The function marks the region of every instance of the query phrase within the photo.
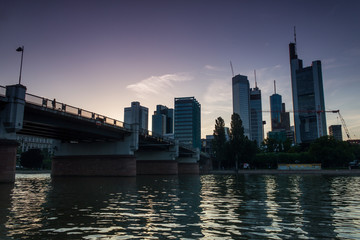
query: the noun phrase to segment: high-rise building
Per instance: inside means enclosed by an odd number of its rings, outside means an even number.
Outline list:
[[[244,129],[244,135],[251,139],[250,122],[250,93],[249,82],[247,76],[239,75],[237,75],[232,78],[233,104],[233,112],[239,114],[240,118],[241,118]]]
[[[250,121],[251,131],[251,140],[255,140],[256,141],[258,146],[262,143],[264,136],[263,123],[262,112],[261,91],[257,86],[256,81],[255,84],[255,88],[251,88],[250,91],[250,115],[251,123]]]
[[[161,135],[171,134],[173,133],[174,119],[174,110],[162,105],[157,105],[156,107],[156,111],[154,111],[154,115],[152,115],[152,132],[156,134]]]
[[[276,130],[281,128],[281,119],[282,101],[282,96],[276,93],[274,93],[274,94],[270,96],[270,100],[271,122],[271,127],[272,131]]]
[[[274,79],[274,94],[270,96],[270,100],[271,122],[271,127],[272,131],[274,131],[280,129],[281,129],[281,119],[282,101],[282,96],[276,93],[276,83]]]
[[[290,43],[289,46],[290,63],[291,77],[294,115],[295,135],[296,143],[308,143],[313,141],[318,138],[327,134],[325,110],[325,105],[323,87],[321,61],[313,61],[311,66],[304,68],[302,60],[298,58],[296,50],[296,40],[295,43]]]
[[[139,128],[142,130],[148,130],[148,108],[141,106],[139,102],[132,102],[131,105],[131,107],[124,108],[124,122],[127,124],[139,124]]]
[[[330,126],[329,127],[329,135],[335,137],[333,138],[339,141],[343,141],[342,134],[342,132],[341,125],[332,125]]]
[[[201,106],[199,102],[193,97],[183,97],[181,98],[175,98],[174,103],[175,108],[174,121],[174,131],[175,139],[179,141],[179,143],[189,145],[195,148],[201,149]]]

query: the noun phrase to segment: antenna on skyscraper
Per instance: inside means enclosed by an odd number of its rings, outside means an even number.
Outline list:
[[[256,70],[254,70],[255,84],[255,88],[257,88],[256,74]]]
[[[294,26],[294,41],[296,45],[296,26]]]
[[[276,94],[276,80],[274,80],[274,94]]]
[[[232,72],[232,76],[234,77],[234,74],[232,62],[230,60],[230,64]]]

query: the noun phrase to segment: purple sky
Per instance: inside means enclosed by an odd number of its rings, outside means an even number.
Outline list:
[[[212,134],[216,118],[221,115],[229,127],[232,112],[231,71],[229,61],[233,63],[235,74],[248,75],[251,87],[254,87],[254,72],[256,68],[258,86],[262,91],[263,110],[269,110],[269,97],[273,92],[273,80],[277,80],[277,93],[281,94],[288,110],[292,110],[292,102],[289,66],[288,45],[293,39],[293,28],[296,24],[298,54],[307,67],[314,60],[321,60],[323,65],[323,75],[326,109],[339,109],[345,120],[353,138],[360,138],[360,13],[360,0],[342,1],[325,0],[223,1],[116,1],[100,0],[96,1],[66,0],[39,1],[35,0],[1,0],[0,5],[0,85],[16,84],[18,80],[20,55],[14,50],[21,45],[25,45],[22,83],[27,87],[29,93],[56,99],[61,102],[122,120],[124,107],[130,106],[131,101],[139,101],[152,113],[158,103],[173,107],[174,97],[195,96],[202,106],[202,136]],[[341,123],[336,114],[327,114],[328,125]],[[265,133],[270,129],[270,113],[264,113],[263,117],[267,122]]]

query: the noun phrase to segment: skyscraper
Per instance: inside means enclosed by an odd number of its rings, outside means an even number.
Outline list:
[[[154,115],[152,115],[152,132],[159,135],[171,134],[173,133],[174,119],[174,109],[169,109],[168,107],[161,105],[157,105],[156,107],[156,111],[154,111]]]
[[[321,63],[320,61],[313,61],[311,66],[304,68],[302,60],[298,58],[296,50],[296,38],[294,43],[290,43],[289,45],[290,65],[292,89],[293,103],[295,130],[295,137],[296,143],[308,143],[313,141],[317,138],[326,135],[327,133],[325,110],[325,105],[323,89],[323,85]]]
[[[274,94],[270,96],[270,102],[271,120],[271,127],[272,131],[276,130],[281,128],[281,119],[282,101],[282,96],[276,93],[274,93]]]
[[[255,88],[250,89],[250,115],[251,123],[250,121],[251,131],[251,140],[255,140],[256,141],[258,146],[262,143],[264,136],[263,126],[262,109],[261,94],[261,90],[257,87],[256,80],[255,83]]]
[[[180,141],[180,143],[190,145],[195,148],[201,149],[201,106],[199,102],[193,97],[184,97],[182,98],[175,98],[174,101],[175,110],[174,127],[174,131],[175,139]]]
[[[240,118],[241,118],[244,129],[244,135],[251,139],[250,124],[250,93],[249,82],[247,76],[239,75],[237,75],[232,78],[233,104],[233,112],[239,114]]]
[[[139,102],[132,102],[131,105],[131,107],[124,108],[124,122],[128,124],[139,124],[139,128],[143,130],[148,130],[148,108],[141,106]]]

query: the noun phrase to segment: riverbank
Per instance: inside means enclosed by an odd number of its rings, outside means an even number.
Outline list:
[[[333,175],[360,175],[360,169],[354,169],[350,170],[346,169],[333,169],[311,170],[288,170],[266,169],[247,169],[245,170],[239,170],[237,174],[254,174],[265,175],[286,174],[312,174]],[[237,171],[233,170],[212,170],[214,171],[209,171],[208,175],[209,174],[220,175],[235,175]]]
[[[240,170],[239,169],[238,174],[254,174],[265,175],[288,174],[312,174],[335,175],[360,175],[360,169],[354,169],[350,170],[346,169],[333,169],[311,170],[288,170],[266,169],[248,169],[246,170]],[[16,170],[16,174],[50,174],[52,170]],[[234,175],[236,174],[235,170],[212,170],[214,171],[210,171],[206,174],[201,174],[203,175],[207,175],[211,174],[218,175]]]

